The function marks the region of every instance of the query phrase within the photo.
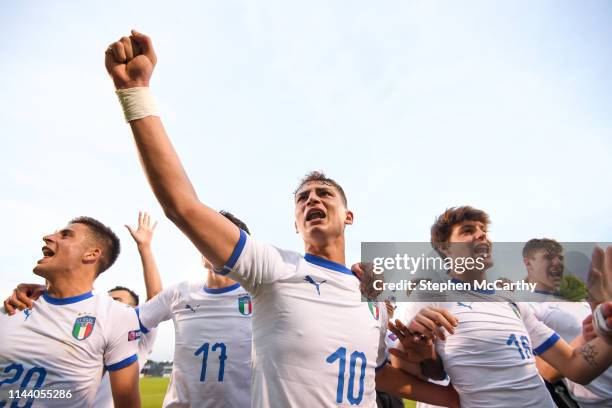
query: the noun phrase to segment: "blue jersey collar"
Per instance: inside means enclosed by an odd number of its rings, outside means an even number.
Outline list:
[[[229,292],[237,289],[240,287],[240,283],[236,283],[234,284],[226,287],[220,288],[210,288],[205,285],[204,285],[203,289],[205,293],[212,294],[220,294]]]
[[[304,255],[304,259],[308,262],[324,268],[329,269],[349,275],[353,275],[350,269],[349,269],[344,265],[339,264],[317,256],[308,253]]]
[[[43,294],[43,298],[49,303],[55,305],[65,305],[79,302],[93,297],[93,295],[91,291],[76,296],[64,298],[59,298],[51,297],[46,290]]]

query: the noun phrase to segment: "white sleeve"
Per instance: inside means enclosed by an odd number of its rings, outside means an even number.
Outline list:
[[[380,334],[378,352],[376,364],[376,371],[384,367],[389,360],[389,355],[387,343],[386,339],[388,322],[389,318],[386,307],[384,302],[379,302],[378,305],[380,310],[381,316],[380,318],[381,322]]]
[[[111,303],[109,321],[113,323],[108,325],[107,341],[104,353],[104,362],[105,368],[109,371],[115,371],[123,368],[137,361],[138,343],[140,333],[137,316],[131,307],[114,302]]]
[[[172,318],[172,307],[178,294],[178,286],[177,285],[164,289],[148,301],[136,308],[136,312],[138,316],[141,332],[146,336],[151,330],[157,327],[159,323],[168,320]]]
[[[139,344],[139,356],[143,357],[147,357],[151,353],[156,339],[157,333],[157,328],[152,328],[146,333],[141,333]]]
[[[538,355],[542,354],[555,344],[560,338],[556,332],[537,319],[533,309],[527,304],[522,302],[516,303],[516,304],[521,314],[521,316],[531,340],[533,349],[533,354]]]
[[[299,260],[299,258],[295,252],[281,250],[273,246],[259,242],[253,239],[241,230],[240,233],[240,238],[230,258],[224,267],[219,270],[215,270],[215,274],[226,275],[232,279],[240,283],[240,285],[253,295],[255,295],[261,285],[269,284],[289,276],[296,271]]]

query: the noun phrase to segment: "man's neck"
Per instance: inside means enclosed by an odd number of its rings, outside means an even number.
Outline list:
[[[72,278],[63,276],[61,279],[48,279],[47,292],[49,296],[56,298],[67,298],[77,296],[92,291],[93,287],[93,282],[82,276],[79,278]]]
[[[206,287],[213,289],[220,289],[231,286],[237,282],[225,276],[217,274],[210,270],[207,270],[207,274],[205,279],[205,283]]]
[[[309,254],[314,255],[319,257],[345,266],[345,244],[344,239],[345,238],[341,237],[333,241],[322,244],[314,243],[305,243],[305,252]]]

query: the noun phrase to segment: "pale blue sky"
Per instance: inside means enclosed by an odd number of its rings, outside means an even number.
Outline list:
[[[612,133],[612,4],[607,1],[400,1],[394,2],[334,1],[288,2],[282,1],[82,2],[4,2],[0,9],[0,116],[3,142],[0,211],[4,233],[0,239],[0,294],[7,294],[19,281],[38,281],[30,272],[40,255],[41,235],[54,230],[76,215],[91,215],[111,225],[122,237],[124,251],[115,267],[100,278],[95,286],[101,291],[120,283],[144,292],[136,249],[122,224],[135,222],[138,209],[148,209],[161,221],[154,245],[165,284],[203,277],[196,250],[163,215],[144,179],[127,126],[102,63],[105,47],[134,28],[152,36],[159,59],[152,85],[165,125],[202,200],[216,208],[229,209],[245,220],[257,238],[291,249],[302,250],[293,228],[292,192],[299,178],[310,169],[323,169],[344,186],[357,219],[348,232],[348,260],[357,261],[361,241],[424,241],[434,216],[453,205],[470,204],[486,209],[493,219],[492,236],[497,241],[523,240],[542,235],[565,241],[611,241],[610,188]],[[153,358],[172,357],[172,324],[163,325]]]

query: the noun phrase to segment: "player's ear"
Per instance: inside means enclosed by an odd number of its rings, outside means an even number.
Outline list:
[[[347,209],[344,224],[347,225],[352,225],[354,220],[354,215],[352,211],[348,210]]]
[[[95,263],[101,257],[102,253],[102,251],[98,248],[92,248],[88,250],[87,250],[83,256],[83,262],[89,264]]]

